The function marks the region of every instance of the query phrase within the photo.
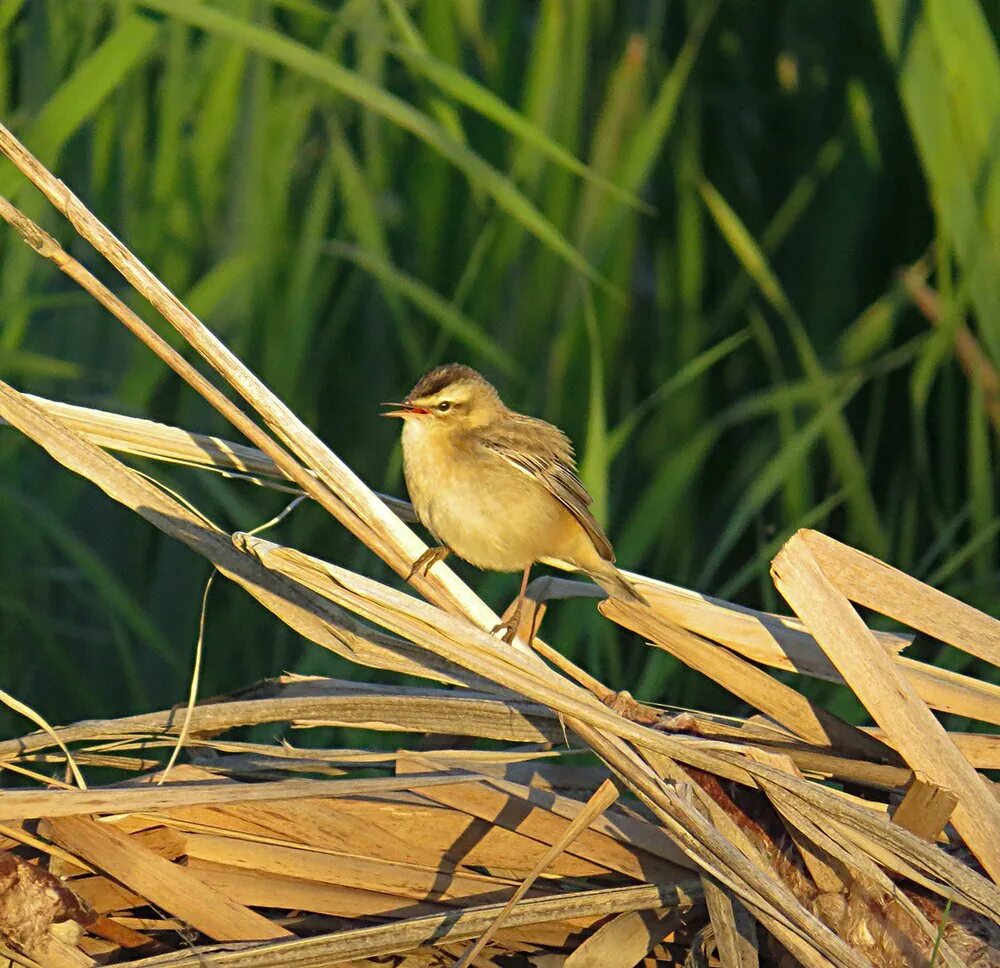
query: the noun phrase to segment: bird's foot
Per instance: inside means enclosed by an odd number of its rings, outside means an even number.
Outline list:
[[[653,724],[658,722],[658,716],[655,710],[636,701],[628,691],[624,690],[617,692],[610,692],[600,698],[606,706],[623,717],[632,721],[645,724]]]
[[[520,616],[516,614],[508,619],[499,623],[492,629],[490,634],[493,635],[503,632],[502,639],[506,644],[512,643],[516,635],[518,627],[520,623]]]
[[[451,551],[445,546],[435,546],[427,549],[412,565],[406,577],[406,581],[410,581],[414,576],[419,573],[425,577],[433,564],[446,558]]]

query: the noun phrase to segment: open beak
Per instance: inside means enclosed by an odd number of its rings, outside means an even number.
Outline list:
[[[396,408],[382,413],[381,416],[386,417],[394,417],[405,418],[409,416],[420,415],[424,415],[430,412],[425,408],[417,407],[405,402],[398,403],[394,402],[384,402],[380,406]]]

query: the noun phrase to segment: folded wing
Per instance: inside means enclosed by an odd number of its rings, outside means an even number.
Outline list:
[[[517,469],[535,479],[560,501],[586,531],[600,556],[611,563],[615,560],[611,544],[589,509],[593,500],[577,476],[572,446],[568,438],[556,427],[544,421],[517,414],[512,426],[488,431],[481,440],[485,448]]]

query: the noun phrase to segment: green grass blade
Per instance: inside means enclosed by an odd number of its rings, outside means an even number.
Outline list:
[[[735,506],[724,529],[714,540],[712,549],[696,582],[697,587],[709,586],[723,560],[751,523],[781,486],[789,474],[796,472],[805,462],[811,450],[822,437],[828,425],[837,417],[839,410],[860,386],[856,381],[850,388],[831,398],[802,429],[797,432],[766,464]]]
[[[374,254],[343,243],[333,242],[328,244],[327,251],[336,256],[343,257],[372,275],[381,283],[397,292],[415,305],[444,330],[488,361],[508,373],[516,373],[518,368],[513,358],[487,336],[468,318],[432,289]]]
[[[405,9],[399,0],[383,0],[399,35],[405,45],[401,59],[405,59],[405,54],[411,54],[418,57],[430,57],[429,48]],[[467,144],[467,141],[459,113],[453,105],[440,96],[435,96],[430,99],[431,111],[441,124],[443,128],[459,141]]]
[[[613,459],[629,441],[638,423],[672,396],[689,386],[713,367],[745,344],[750,338],[750,330],[744,329],[720,341],[688,362],[667,381],[635,407],[608,435],[608,447],[609,459]]]
[[[156,653],[175,671],[181,671],[183,666],[167,639],[152,623],[141,606],[136,602],[95,552],[81,541],[56,515],[50,508],[17,492],[0,487],[0,501],[15,506],[34,520],[40,529],[59,550],[86,578],[94,592],[105,604],[136,636]]]
[[[650,213],[651,208],[631,193],[621,188],[578,159],[563,148],[546,133],[490,91],[462,72],[441,61],[412,49],[399,47],[393,52],[414,73],[430,81],[450,96],[493,121],[512,135],[570,172],[589,182],[630,207]]]
[[[703,41],[719,7],[719,0],[710,0],[701,4],[689,34],[679,54],[667,75],[645,119],[632,137],[619,182],[625,190],[636,192],[646,180],[663,143],[671,129],[675,120],[680,99],[695,66]]]
[[[22,8],[26,0],[3,0],[0,3],[0,31],[5,30],[11,24]]]
[[[826,411],[829,392],[829,380],[812,345],[805,327],[792,306],[760,246],[719,192],[707,180],[702,180],[700,187],[707,208],[718,228],[742,266],[784,322],[808,380],[814,391],[816,408]],[[885,557],[888,553],[889,541],[868,481],[868,475],[849,424],[843,414],[830,414],[824,425],[830,455],[848,495],[847,501],[852,517],[854,534],[851,540],[863,540],[874,554]]]
[[[905,0],[872,0],[886,49],[896,70],[899,88],[930,190],[938,221],[949,239],[968,278],[972,299],[993,359],[1000,359],[1000,198],[1000,53],[990,25],[978,0],[927,0],[917,6]]]
[[[217,35],[226,37],[271,60],[325,85],[409,131],[464,173],[472,185],[481,188],[503,209],[574,268],[606,290],[615,291],[565,237],[510,180],[481,157],[457,141],[427,116],[393,94],[368,82],[354,72],[335,63],[316,51],[275,31],[247,22],[218,9],[187,0],[137,0],[140,4]]]
[[[585,454],[580,467],[581,479],[587,488],[593,500],[592,511],[597,520],[606,526],[608,519],[608,485],[610,466],[605,405],[605,385],[600,332],[592,294],[588,291],[584,297],[584,315],[590,352],[589,399]]]
[[[88,56],[49,98],[40,112],[20,135],[34,154],[47,164],[53,164],[66,141],[90,118],[105,99],[137,65],[147,59],[158,36],[158,27],[148,19],[140,16],[126,16],[107,39]],[[20,176],[10,167],[6,165],[0,173],[0,194],[9,195],[18,187]]]

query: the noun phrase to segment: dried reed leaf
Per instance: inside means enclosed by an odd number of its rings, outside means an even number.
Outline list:
[[[204,834],[186,834],[185,839],[187,856],[236,869],[256,871],[304,880],[391,894],[416,901],[479,898],[483,901],[505,899],[515,888],[510,880],[470,873],[444,872],[434,867],[426,867],[394,861],[385,861],[356,854],[340,854],[327,850],[322,851],[258,843],[242,839]]]
[[[734,890],[757,918],[783,945],[806,965],[848,965],[862,967],[866,962],[799,903],[783,882],[771,879],[763,868],[743,854],[718,832],[702,815],[656,777],[634,769],[631,751],[614,746],[588,725],[581,722],[576,727],[583,737],[620,776],[628,776],[633,789],[659,819],[676,843],[700,868]]]
[[[86,784],[77,764],[63,741],[48,723],[40,714],[5,691],[0,689],[0,702],[2,702],[15,712],[25,717],[35,724],[60,747],[66,759],[67,764],[79,788],[86,789]]]
[[[569,724],[576,730],[575,718],[606,730],[610,734],[679,758],[699,768],[720,771],[732,779],[745,777],[733,764],[704,751],[707,747],[682,741],[631,722],[616,714],[590,694],[546,668],[544,673],[520,665],[520,657],[512,655],[502,642],[469,624],[409,595],[378,582],[303,553],[257,538],[237,533],[233,541],[259,558],[262,564],[374,622],[405,635],[412,642],[473,672],[479,677],[543,704],[570,718]]]
[[[753,661],[787,671],[797,672],[831,682],[842,683],[843,678],[799,620],[757,611],[637,575],[632,575],[659,614],[692,632],[719,643]],[[898,653],[910,644],[911,636],[876,631],[872,634],[895,656],[895,660],[918,693],[931,708],[1000,725],[1000,686],[912,659]]]
[[[193,707],[191,733],[208,733],[243,726],[274,722],[294,722],[306,725],[337,723],[403,731],[455,733],[467,729],[470,735],[517,742],[543,742],[563,739],[554,715],[543,706],[531,703],[500,700],[477,693],[449,693],[404,687],[371,691],[362,684],[346,683],[321,695],[313,691],[296,697],[295,690],[285,690],[283,697],[225,702],[209,702]],[[56,734],[64,743],[136,735],[175,735],[180,725],[177,709],[107,720],[92,720],[58,729]],[[47,733],[33,733],[15,740],[0,741],[0,762],[15,755],[42,749],[54,743]]]
[[[267,843],[296,845],[444,869],[484,867],[491,870],[526,872],[543,847],[520,832],[492,825],[464,813],[421,802],[402,802],[383,795],[378,799],[360,797],[331,800],[300,800],[266,804],[182,808],[171,810],[164,822],[183,830],[206,833],[239,833]],[[584,877],[608,872],[604,866],[567,854],[556,861],[556,871],[562,875]]]
[[[239,784],[222,781],[174,784],[153,789],[117,787],[93,788],[86,790],[9,790],[0,797],[0,820],[64,817],[83,814],[148,812],[179,805],[293,799],[299,797],[349,796],[359,793],[373,793],[383,790],[408,789],[413,786],[414,777],[379,777],[375,778],[322,781],[292,780],[253,784]],[[421,785],[462,782],[465,776],[459,774],[429,778],[420,778]]]
[[[607,599],[598,606],[603,615],[636,632],[726,688],[812,744],[836,748],[845,753],[871,758],[895,758],[895,754],[875,738],[844,722],[796,691],[745,660],[704,637],[695,635],[649,609],[614,599]]]
[[[824,573],[830,576],[838,588],[849,600],[878,612],[995,665],[1000,667],[1000,622],[980,611],[896,569],[874,557],[813,530],[799,533]]]
[[[394,895],[388,890],[371,891],[352,886],[308,880],[262,871],[245,870],[225,864],[218,864],[195,858],[188,865],[204,883],[244,905],[306,911],[352,919],[375,917],[413,917],[436,914],[450,909],[449,905]]]
[[[519,833],[544,845],[554,845],[576,821],[584,805],[577,801],[573,802],[573,816],[567,819],[551,813],[536,802],[493,789],[486,784],[473,782],[450,786],[445,794],[440,787],[421,788],[415,785],[414,789],[431,800]],[[608,870],[615,870],[641,881],[652,879],[653,871],[644,869],[642,858],[596,830],[585,830],[578,835],[569,853],[595,863]],[[400,760],[400,767],[411,771],[414,759],[408,757]],[[676,879],[676,868],[658,871],[668,877],[668,882]],[[649,867],[657,866],[650,858]]]
[[[76,432],[101,448],[154,460],[277,480],[288,480],[274,461],[259,449],[209,435],[196,433],[144,418],[138,418],[52,400],[27,393],[30,399]],[[402,520],[413,523],[417,520],[411,504],[407,501],[388,495],[377,495]],[[282,486],[284,490],[301,493],[297,488]]]
[[[145,898],[111,879],[100,875],[93,875],[82,877],[76,877],[66,882],[75,895],[88,904],[90,908],[99,914],[104,914],[144,906],[146,902]]]
[[[659,827],[635,816],[626,815],[616,810],[610,810],[593,822],[592,829],[628,847],[633,851],[642,851],[679,868],[688,869],[692,867],[691,861]],[[552,794],[499,778],[489,778],[490,785],[563,818],[572,819],[578,809],[578,803],[566,797]]]
[[[97,868],[104,871],[154,903],[158,907],[171,913],[216,940],[265,940],[292,936],[289,932],[256,913],[206,886],[187,870],[166,860],[113,827],[84,817],[63,817],[50,820],[51,837],[64,848],[82,856]]]
[[[618,915],[604,924],[587,938],[560,963],[562,968],[634,968],[672,930],[680,923],[677,912],[658,909],[628,912]]]

